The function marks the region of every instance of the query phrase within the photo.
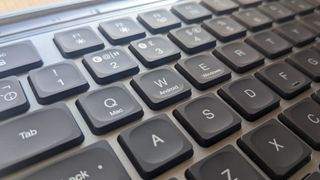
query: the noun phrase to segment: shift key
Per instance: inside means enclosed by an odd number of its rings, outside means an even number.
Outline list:
[[[12,172],[39,161],[82,143],[84,137],[79,127],[67,107],[64,103],[57,103],[18,118],[7,121],[4,123],[0,124],[0,176],[4,176]]]

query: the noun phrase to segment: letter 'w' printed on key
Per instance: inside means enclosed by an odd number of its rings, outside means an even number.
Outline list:
[[[161,78],[163,79],[158,79],[157,81],[153,81],[155,84],[162,88],[165,84],[166,87],[168,84],[165,78]]]

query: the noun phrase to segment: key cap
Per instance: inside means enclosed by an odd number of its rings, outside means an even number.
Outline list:
[[[135,41],[130,44],[129,48],[136,57],[140,60],[143,65],[149,68],[153,68],[167,63],[178,59],[181,57],[180,50],[170,41],[160,36],[154,36],[152,37]]]
[[[0,125],[0,176],[3,176],[29,165],[50,157],[67,149],[75,146],[81,143],[84,139],[84,137],[67,106],[62,103],[58,103],[46,107],[21,117],[7,121]]]
[[[41,169],[33,174],[28,176],[23,179],[26,180],[41,180],[45,177],[46,180],[69,179],[67,180],[86,179],[94,179],[98,180],[106,178],[106,177],[111,180],[131,180],[131,179],[114,152],[110,145],[105,141],[99,141],[80,150],[73,154],[46,167]]]
[[[274,21],[279,22],[284,22],[294,18],[294,12],[287,8],[282,5],[278,2],[272,2],[260,6],[259,9],[260,11],[268,16],[274,20]]]
[[[313,5],[304,0],[282,0],[281,2],[282,4],[296,13],[302,15],[310,13],[313,11],[314,7]]]
[[[24,91],[21,86],[20,83],[16,77],[12,76],[6,78],[0,79],[0,120],[12,117],[21,114],[25,112],[29,109],[30,105],[27,98],[26,97]]]
[[[204,90],[214,86],[215,85],[225,81],[231,78],[231,71],[216,58],[208,53],[203,53],[185,59],[179,60],[175,67],[190,83],[198,89],[200,90]]]
[[[261,52],[266,56],[271,59],[273,59],[283,55],[290,52],[292,48],[292,46],[289,42],[282,38],[278,35],[270,31],[265,31],[250,36],[244,41],[246,42]]]
[[[98,29],[99,27],[100,32],[107,38],[110,43],[115,45],[124,44],[137,39],[143,38],[147,35],[146,34],[143,28],[132,19],[128,17],[124,17],[126,18],[117,19],[100,23]]]
[[[291,99],[300,94],[304,91],[310,88],[311,80],[303,74],[288,64],[284,62],[279,62],[281,63],[274,63],[260,70],[255,74],[257,78],[264,82],[266,84],[272,89],[279,94],[282,98],[287,99]]]
[[[216,18],[204,21],[203,25],[201,26],[220,40],[224,42],[229,41],[236,39],[237,39],[246,35],[246,29],[240,24],[229,17],[225,16],[221,16]]]
[[[264,57],[257,51],[245,43],[241,41],[237,41],[221,46],[220,46],[213,51],[214,54],[232,69],[237,72],[239,73],[243,73],[260,65],[264,63]]]
[[[86,55],[84,57],[83,63],[91,75],[98,84],[105,84],[113,82],[121,79],[139,73],[139,67],[136,62],[135,63],[133,59],[123,48],[117,47],[113,47],[102,51]]]
[[[168,106],[188,97],[191,96],[191,88],[187,82],[177,74],[168,66],[165,66],[143,73],[134,76],[130,83],[136,91],[149,107],[154,110],[158,110]]]
[[[63,57],[67,58],[71,58],[83,55],[87,53],[88,53],[99,50],[104,48],[104,44],[102,40],[97,36],[91,27],[87,26],[88,27],[83,27],[66,31],[61,32],[54,34],[54,41],[57,47],[60,51]]]
[[[230,0],[202,0],[203,5],[204,5],[215,14],[217,15],[228,14],[229,14],[239,9],[239,5],[234,2]]]
[[[197,142],[200,145],[204,147],[208,147],[238,130],[241,128],[241,118],[236,114],[226,105],[213,94],[209,93],[187,102],[178,106],[173,112],[173,114],[177,119],[189,133]]]
[[[292,43],[293,45],[301,47],[315,40],[316,36],[313,32],[310,31],[306,28],[300,23],[296,21],[292,21],[285,24],[280,25],[279,27],[275,28],[275,31],[279,34],[284,38]]]
[[[264,179],[240,154],[232,145],[228,145],[212,154],[193,165],[185,172],[187,180],[210,180],[214,179],[221,180],[234,180],[247,179],[262,180]]]
[[[236,110],[245,118],[250,121],[255,120],[266,114],[279,106],[280,97],[277,95],[262,83],[256,79],[252,76],[247,76],[232,82],[224,86],[218,90],[218,94],[229,104]]]
[[[179,29],[171,30],[168,35],[169,38],[181,48],[185,52],[190,54],[194,54],[205,50],[211,48],[215,47],[216,43],[216,39],[210,34],[199,26],[197,25],[190,25],[192,26],[187,26]]]
[[[301,101],[287,109],[282,113],[279,115],[279,119],[288,127],[294,132],[298,135],[313,148],[319,151],[320,147],[320,137],[319,133],[318,133],[320,129],[318,125],[320,122],[320,108],[319,104],[314,101],[310,98],[306,98]]]
[[[262,0],[233,0],[236,2],[242,7],[244,8],[253,7],[258,5],[262,3]]]
[[[155,177],[169,169],[188,159],[193,155],[193,151],[191,143],[187,140],[179,130],[171,121],[167,115],[161,114],[143,122],[120,133],[118,140],[121,146],[131,161],[134,165],[141,177],[145,179],[151,179]]]
[[[165,9],[160,9],[158,10],[152,11],[139,14],[137,19],[152,33],[155,34],[159,33],[163,33],[175,28],[177,28],[181,26],[181,24],[180,20],[167,10]]]
[[[313,94],[312,93],[312,98],[318,102],[319,104],[320,102],[320,89],[318,90]]]
[[[28,79],[31,87],[37,99],[40,104],[49,104],[80,93],[87,91],[89,88],[89,84],[76,66],[72,61],[68,61],[59,63],[44,67],[43,68],[30,71]]]
[[[303,16],[300,18],[300,22],[302,23],[307,27],[314,32],[319,36],[320,36],[320,14],[318,13],[314,13],[309,15]]]
[[[9,45],[0,47],[0,78],[1,78],[12,75],[16,75],[21,73],[26,72],[32,69],[42,66],[43,63],[37,51],[31,41],[27,40],[28,41],[24,41]]]
[[[320,42],[318,42],[314,44],[314,48],[320,52]]]
[[[317,52],[311,49],[306,49],[297,52],[288,56],[287,61],[289,63],[308,76],[314,81],[316,82],[320,82],[320,53]]]
[[[288,130],[285,127],[275,120],[270,120],[256,128],[250,132],[244,135],[238,140],[238,144],[243,151],[263,170],[273,179],[286,179],[303,166],[310,161],[311,150]]]
[[[142,108],[125,87],[122,83],[114,83],[104,88],[89,92],[80,96],[77,101],[76,104],[80,112],[86,121],[89,127],[94,134],[99,135],[104,134],[119,127],[134,121],[142,117],[143,116],[143,112]]]
[[[171,10],[171,11],[181,19],[188,24],[196,23],[201,22],[206,19],[212,18],[211,17],[211,12],[205,8],[201,5],[195,2],[187,2],[189,3],[185,3],[173,6]]]
[[[315,172],[313,173],[305,179],[303,180],[316,180],[320,179],[320,173],[319,172]]]
[[[307,1],[316,7],[318,7],[319,9],[320,5],[320,1],[318,0],[307,0]]]
[[[263,14],[257,10],[255,9],[247,9],[249,10],[244,10],[233,14],[233,17],[250,30],[253,31],[257,31],[268,28],[272,26],[272,20],[268,17]]]

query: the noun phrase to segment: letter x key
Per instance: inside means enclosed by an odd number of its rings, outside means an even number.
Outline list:
[[[277,143],[276,138],[273,138],[273,140],[268,142],[270,144],[274,146],[275,146],[277,152],[280,152],[280,149],[286,148],[282,145]]]

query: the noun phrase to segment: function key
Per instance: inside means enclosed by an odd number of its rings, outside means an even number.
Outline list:
[[[228,14],[229,14],[239,9],[239,5],[234,2],[230,0],[202,0],[202,3],[210,10],[215,14],[217,15]]]
[[[243,42],[237,41],[219,47],[214,50],[213,53],[226,64],[230,67],[235,71],[239,73],[243,73],[256,67],[264,63],[264,57],[257,51],[250,46]]]
[[[311,30],[315,32],[319,37],[320,33],[320,13],[314,13],[312,14],[300,17],[300,22],[302,23]]]
[[[179,130],[172,122],[167,115],[161,114],[143,122],[137,125],[126,130],[119,135],[118,140],[121,146],[124,150],[127,155],[136,168],[142,178],[147,179],[152,179],[157,176],[169,169],[190,158],[193,154],[193,148],[191,144],[184,136]]]
[[[202,27],[206,29],[207,31],[211,33],[220,40],[224,42],[229,41],[242,37],[246,35],[246,29],[240,24],[229,17],[225,16],[221,16],[216,18],[204,21],[204,22],[202,25]]]
[[[236,2],[239,4],[240,4],[240,6],[245,8],[252,7],[256,6],[262,3],[262,0],[233,0]]]
[[[105,84],[116,81],[122,78],[128,77],[128,76],[136,74],[139,72],[139,68],[137,64],[129,54],[125,52],[125,50],[119,47],[114,47],[101,51],[86,55],[84,57],[83,63],[88,70],[91,75],[98,84]]]
[[[292,46],[289,42],[282,38],[278,35],[270,31],[265,31],[250,36],[245,40],[246,42],[261,52],[266,56],[271,59],[273,59],[283,55],[290,52],[292,48]]]
[[[37,99],[40,104],[49,104],[71,96],[77,94],[84,92],[89,89],[89,84],[74,63],[70,61],[67,62],[59,63],[48,66],[35,70],[30,71],[28,79],[34,93]]]
[[[273,179],[286,179],[303,166],[310,161],[311,157],[311,149],[302,142],[292,133],[285,127],[275,120],[270,120],[256,128],[250,132],[244,135],[238,140],[238,144],[243,151],[254,161]]]
[[[218,92],[220,96],[243,116],[248,120],[252,121],[257,119],[271,111],[279,106],[280,97],[277,95],[266,86],[258,80],[251,76],[246,76],[222,87]]]
[[[100,22],[99,29],[106,38],[107,38],[110,43],[115,45],[128,43],[128,42],[145,37],[147,35],[146,34],[143,28],[132,19],[130,18],[123,18],[121,19],[117,19],[101,23]]]
[[[131,180],[131,179],[114,152],[110,145],[105,141],[100,141],[95,143],[80,150],[75,153],[44,168],[23,179],[26,180],[42,180],[45,176],[47,180],[59,179],[80,180],[84,180],[89,178],[98,180],[105,179],[106,176],[108,179]]]
[[[129,48],[136,57],[140,60],[142,64],[149,68],[153,68],[167,63],[178,59],[181,57],[180,50],[170,41],[160,36],[154,36],[152,37],[151,37],[140,40],[135,41],[130,44]]]
[[[213,144],[233,133],[241,128],[241,118],[237,115],[226,105],[213,94],[210,93],[197,98],[178,106],[174,111],[173,114],[184,127],[199,144],[204,147],[208,147]]]
[[[231,71],[215,57],[207,53],[202,53],[204,54],[199,54],[185,59],[179,60],[175,67],[182,75],[198,89],[200,90],[204,90],[209,88],[217,84],[225,81],[231,78]]]
[[[138,19],[151,33],[155,34],[159,33],[163,33],[175,28],[177,28],[181,26],[181,24],[180,20],[167,10],[163,9],[159,9],[161,10],[157,10],[144,13],[138,15]]]
[[[257,31],[268,28],[272,26],[272,20],[268,17],[263,14],[257,10],[255,9],[247,9],[249,10],[244,10],[239,12],[235,12],[233,15],[233,17],[250,30],[253,31]]]
[[[201,5],[195,2],[188,2],[190,3],[185,3],[173,6],[171,10],[174,14],[175,14],[185,22],[189,24],[194,23],[201,22],[206,19],[211,18],[211,12],[209,11]]]
[[[28,41],[24,41],[9,45],[0,47],[0,78],[1,78],[12,75],[16,75],[21,73],[26,72],[32,69],[42,66],[43,63],[36,49],[32,43],[31,41],[27,40]]]
[[[319,104],[320,102],[320,89],[318,90],[313,94],[312,93],[312,98],[318,102]]]
[[[282,5],[278,2],[272,2],[260,6],[259,9],[261,12],[265,14],[271,18],[275,21],[279,22],[283,22],[294,18],[294,12],[289,9],[288,9]]]
[[[281,63],[274,63],[260,70],[256,73],[256,77],[263,81],[265,83],[271,88],[279,94],[282,98],[286,99],[290,99],[298,95],[304,91],[310,88],[311,80],[303,74],[288,64],[284,62],[279,62]]]
[[[320,135],[319,133],[320,127],[318,126],[320,122],[320,105],[314,101],[310,98],[306,98],[294,105],[287,109],[281,114],[279,115],[279,119],[287,126],[297,134],[312,147],[317,150],[320,150]]]
[[[74,29],[54,34],[54,41],[56,45],[60,51],[63,56],[67,58],[71,58],[83,55],[87,53],[88,53],[99,50],[104,48],[104,44],[102,40],[97,36],[91,27],[87,26],[88,27],[77,28],[79,29]]]
[[[320,53],[312,49],[306,49],[297,52],[288,56],[287,61],[289,63],[304,73],[308,76],[314,81],[316,82],[320,82]]]
[[[175,42],[182,50],[190,54],[192,54],[200,52],[205,50],[209,48],[213,48],[214,47],[216,43],[216,39],[210,34],[199,26],[197,25],[193,25],[185,27],[179,29],[171,30],[168,36],[171,40]]]
[[[28,101],[22,88],[20,83],[16,77],[12,76],[6,78],[0,79],[0,120],[15,116],[25,112],[29,109],[30,106]]]
[[[104,88],[89,92],[80,96],[76,103],[78,108],[86,121],[89,127],[94,134],[100,135],[108,132],[125,124],[129,123],[138,119],[143,116],[143,111],[141,107],[125,87],[125,86],[120,83],[114,83]]]
[[[288,8],[292,10],[296,13],[302,15],[309,13],[311,13],[315,7],[314,6],[314,5],[304,0],[282,0],[281,3]]]
[[[187,82],[181,77],[177,74],[168,66],[163,67],[159,68],[140,74],[134,76],[131,82],[131,84],[133,87],[150,108],[154,110],[158,110],[170,105],[190,96],[191,96],[191,88]]]
[[[247,161],[233,146],[228,145],[212,154],[193,165],[185,172],[187,180],[214,180],[212,179],[219,180],[234,180],[247,179],[249,178],[255,180],[265,180]]]

